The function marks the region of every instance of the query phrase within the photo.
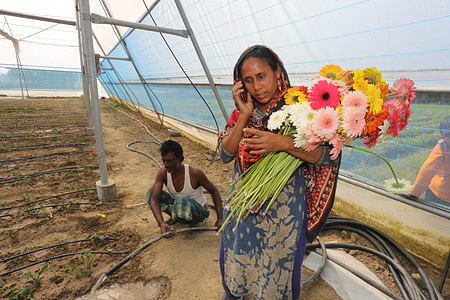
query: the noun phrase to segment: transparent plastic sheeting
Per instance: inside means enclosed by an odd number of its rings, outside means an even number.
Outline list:
[[[23,69],[23,70],[28,90],[67,90],[82,91],[82,81],[80,72],[33,69]],[[17,68],[10,68],[0,67],[0,92],[3,90],[20,90],[20,82]],[[23,86],[24,90],[25,92],[25,86]]]
[[[212,75],[223,79],[223,84],[232,84],[232,69],[237,59],[244,49],[254,44],[264,44],[274,49],[283,61],[294,84],[305,83],[326,64],[339,64],[344,70],[376,66],[389,81],[405,75],[416,82],[419,89],[450,90],[450,41],[447,30],[450,26],[450,0],[433,0],[429,1],[413,0],[390,1],[386,0],[307,1],[289,0],[248,0],[211,1],[205,0],[182,0],[183,7]],[[158,32],[135,30],[125,38],[131,54],[146,80],[177,79],[184,76]],[[165,38],[188,75],[204,77],[204,72],[190,40],[165,34]],[[149,16],[144,17],[143,23],[154,25],[153,18],[157,25],[177,29],[185,29],[174,0],[161,0]],[[125,81],[134,81],[138,79],[135,73],[124,69],[131,69],[129,65],[122,68]],[[118,44],[110,56],[124,55]]]

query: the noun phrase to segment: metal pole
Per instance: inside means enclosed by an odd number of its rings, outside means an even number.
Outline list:
[[[173,29],[165,27],[154,26],[145,24],[120,20],[112,18],[110,14],[107,18],[97,14],[91,14],[91,19],[92,23],[101,24],[107,24],[123,26],[131,28],[141,29],[151,31],[158,32],[175,35],[187,38],[189,34],[184,30]]]
[[[221,99],[218,92],[211,74],[202,53],[189,22],[183,8],[181,2],[178,0],[174,0],[177,7],[181,17],[190,37],[192,43],[200,61],[209,82],[211,89],[212,89],[226,122],[228,119],[228,115]]]
[[[90,18],[89,0],[79,0],[81,26],[82,32],[82,46],[84,50],[86,66],[86,72],[89,88],[90,101],[92,104],[95,129],[94,128],[100,173],[100,180],[102,185],[108,185],[108,180],[106,162],[106,158],[102,133],[102,128],[98,96],[96,72],[95,58],[92,35],[92,28]]]
[[[19,13],[0,9],[0,15],[6,15],[23,18],[39,20],[39,21],[43,21],[55,23],[75,26],[77,22],[72,21],[64,20],[53,18],[44,17],[27,14]]]
[[[22,78],[20,70],[19,62],[18,57],[18,53],[16,48],[15,51],[16,55],[17,69],[19,77],[20,86],[21,88],[22,100],[24,100],[24,95],[22,83]]]
[[[89,123],[89,127],[92,128],[94,127],[94,123],[93,119],[91,106],[90,103],[89,90],[86,73],[86,68],[84,64],[83,53],[83,48],[81,45],[83,44],[81,30],[80,13],[80,9],[78,3],[76,3],[76,20],[77,24],[76,27],[78,36],[79,44],[80,65],[82,76],[83,93],[85,102],[86,110],[88,118]]]
[[[104,59],[120,60],[128,61],[131,59],[127,58],[118,57],[104,56],[99,56],[99,58]]]
[[[20,55],[19,53],[17,57],[19,62],[20,68],[20,70],[22,74],[23,81],[27,95],[27,99],[28,98],[30,97],[25,76],[23,69],[22,63],[21,62]]]
[[[131,55],[125,42],[121,37],[120,39],[120,33],[118,30],[116,25],[112,25],[115,31],[119,38],[121,43],[135,70],[137,74],[152,105],[156,114],[157,114],[158,118],[162,127],[163,123],[163,122],[159,113],[148,90],[148,88],[144,79],[136,65]],[[110,16],[111,18],[111,14],[108,7],[104,1],[105,0],[100,0],[104,7],[109,18]]]

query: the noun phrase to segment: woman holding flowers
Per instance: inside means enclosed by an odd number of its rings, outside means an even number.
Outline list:
[[[298,299],[300,294],[300,283],[301,267],[307,241],[315,238],[331,208],[334,196],[339,159],[333,161],[330,157],[331,146],[322,145],[310,151],[305,151],[294,146],[294,138],[269,131],[267,124],[271,114],[280,110],[285,103],[284,97],[290,85],[288,76],[282,63],[276,54],[269,48],[257,45],[249,48],[239,58],[234,69],[234,84],[232,92],[236,107],[219,139],[219,146],[221,158],[224,163],[235,161],[233,179],[236,179],[262,157],[265,153],[285,152],[306,162],[295,170],[270,207],[267,200],[260,209],[254,210],[244,218],[230,222],[224,226],[223,230],[220,254],[220,264],[223,285],[228,299],[249,295],[259,299]],[[230,212],[225,208],[225,219]]]

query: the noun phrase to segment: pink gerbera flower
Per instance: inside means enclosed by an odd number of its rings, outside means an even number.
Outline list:
[[[318,110],[317,114],[312,123],[312,129],[315,134],[320,137],[326,140],[329,140],[334,137],[338,128],[340,124],[339,117],[339,112],[330,107],[325,107],[327,108],[322,108]]]
[[[401,78],[397,80],[396,80],[391,88],[391,93],[397,94],[400,97],[409,105],[415,98],[416,96],[414,91],[416,88],[413,81],[409,79],[405,78]]]
[[[408,119],[410,116],[412,112],[407,106],[403,114],[403,116],[399,122],[399,131],[404,130],[408,123]]]
[[[311,87],[310,94],[308,101],[310,102],[310,106],[315,110],[327,107],[332,107],[334,108],[338,106],[340,101],[340,94],[338,90],[338,87],[328,80],[320,80]]]
[[[305,132],[305,137],[308,144],[316,144],[321,142],[323,140],[313,132],[312,127],[311,125],[310,125],[306,127]]]
[[[332,143],[333,148],[330,152],[330,157],[333,161],[334,160],[338,157],[341,152],[344,142],[342,136],[341,136],[338,134],[336,134],[330,141],[331,145]]]
[[[342,106],[343,108],[352,107],[357,107],[365,111],[367,109],[368,105],[368,99],[366,95],[361,91],[357,90],[359,91],[352,91],[345,95],[342,101]]]
[[[342,127],[347,136],[351,138],[355,138],[359,136],[362,132],[366,124],[365,119],[365,112],[360,109],[360,108],[353,106],[343,109],[343,116]]]

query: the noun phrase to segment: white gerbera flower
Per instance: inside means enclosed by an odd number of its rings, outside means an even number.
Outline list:
[[[302,132],[298,132],[294,134],[294,146],[297,148],[303,148],[306,144],[307,143],[306,138]]]
[[[297,131],[303,130],[307,126],[312,123],[316,115],[316,113],[307,102],[303,102],[305,103],[298,103],[294,105],[290,105],[293,107],[290,112],[289,119],[297,129]]]
[[[391,123],[387,120],[385,118],[382,125],[378,126],[379,131],[379,135],[377,141],[377,142],[381,142],[385,140],[387,137],[388,131],[390,128]]]
[[[281,127],[285,122],[288,116],[288,112],[284,110],[280,110],[271,114],[271,115],[268,121],[268,125],[267,126],[269,130],[277,130],[281,128]]]
[[[385,180],[384,185],[385,183],[385,188],[390,192],[398,194],[401,193],[405,193],[411,190],[412,190],[413,186],[412,186],[411,182],[405,179],[398,179],[398,184],[395,179],[396,178],[390,178],[392,179]]]

